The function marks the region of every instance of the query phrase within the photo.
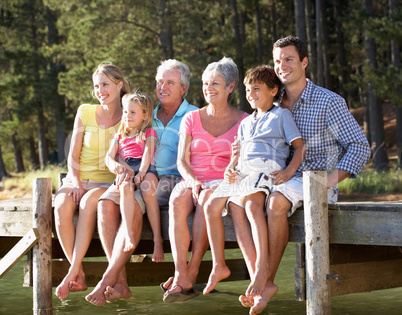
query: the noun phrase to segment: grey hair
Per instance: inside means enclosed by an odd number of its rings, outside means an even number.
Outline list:
[[[173,59],[169,59],[161,62],[157,69],[157,73],[155,78],[157,82],[161,75],[162,77],[163,72],[171,70],[176,70],[180,72],[180,79],[179,81],[182,87],[187,86],[187,88],[183,96],[183,99],[187,95],[190,84],[190,80],[191,74],[188,66],[185,64],[177,60]]]
[[[224,79],[227,87],[233,82],[236,82],[233,91],[229,94],[228,99],[228,103],[232,100],[234,93],[239,81],[238,69],[232,58],[228,57],[224,57],[217,62],[210,63],[206,68],[202,76],[202,80],[205,81],[207,77],[213,73],[217,73],[219,75]]]

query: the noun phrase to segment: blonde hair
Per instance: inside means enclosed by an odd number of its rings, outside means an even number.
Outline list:
[[[153,103],[149,96],[141,93],[136,92],[134,93],[130,93],[126,94],[122,97],[122,101],[123,107],[131,102],[136,103],[140,106],[143,111],[145,118],[137,136],[137,140],[145,140],[145,134],[148,129],[152,127],[152,123]],[[122,120],[121,124],[117,133],[119,135],[123,138],[127,137],[129,133],[129,128],[125,124],[123,120]]]
[[[93,80],[96,75],[101,74],[107,76],[110,80],[116,84],[117,84],[122,81],[123,85],[120,92],[120,101],[124,95],[129,92],[130,88],[129,89],[129,84],[123,75],[120,68],[107,61],[105,61],[100,64],[99,64],[97,68],[94,72],[92,76]],[[92,89],[92,96],[94,96],[94,92]]]

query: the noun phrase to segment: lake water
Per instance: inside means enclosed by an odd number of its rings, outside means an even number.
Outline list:
[[[217,292],[204,296],[200,296],[184,303],[166,304],[162,303],[162,292],[158,286],[146,287],[131,287],[133,295],[130,299],[98,307],[86,302],[84,298],[93,288],[89,288],[87,292],[81,292],[71,293],[67,299],[61,301],[53,294],[53,304],[54,314],[95,314],[99,315],[115,313],[120,314],[248,314],[248,309],[243,308],[238,301],[238,296],[244,292],[248,285],[249,281],[238,281],[234,282],[221,282],[217,287]],[[397,288],[361,294],[355,294],[333,297],[331,302],[333,315],[343,315],[348,314],[353,315],[370,314],[374,315],[391,314],[402,314],[402,288]],[[285,314],[290,315],[305,314],[305,303],[295,301],[294,292],[293,270],[295,266],[294,244],[290,243],[286,250],[276,278],[276,283],[280,288],[278,293],[271,301],[263,314]],[[22,287],[23,277],[23,263],[21,261],[0,280],[0,314],[32,314],[32,288]]]

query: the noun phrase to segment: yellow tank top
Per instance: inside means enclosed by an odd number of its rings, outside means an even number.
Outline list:
[[[97,181],[112,183],[115,177],[115,174],[111,173],[105,164],[104,160],[114,135],[119,128],[120,122],[106,130],[99,127],[96,121],[96,107],[100,105],[83,104],[78,109],[77,113],[85,127],[83,141],[80,158],[80,179],[82,180],[89,179]]]

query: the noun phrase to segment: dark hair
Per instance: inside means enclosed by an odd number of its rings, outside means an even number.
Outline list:
[[[273,48],[281,48],[289,46],[295,46],[296,49],[298,53],[301,62],[305,57],[309,57],[307,55],[307,49],[306,45],[300,38],[293,36],[288,36],[278,40],[274,43]]]
[[[258,83],[264,83],[269,87],[267,88],[274,89],[276,86],[278,89],[276,96],[275,94],[274,101],[275,101],[279,98],[281,87],[281,82],[277,76],[274,70],[271,66],[265,65],[260,65],[255,68],[248,71],[246,75],[243,83],[246,85],[247,84]]]

